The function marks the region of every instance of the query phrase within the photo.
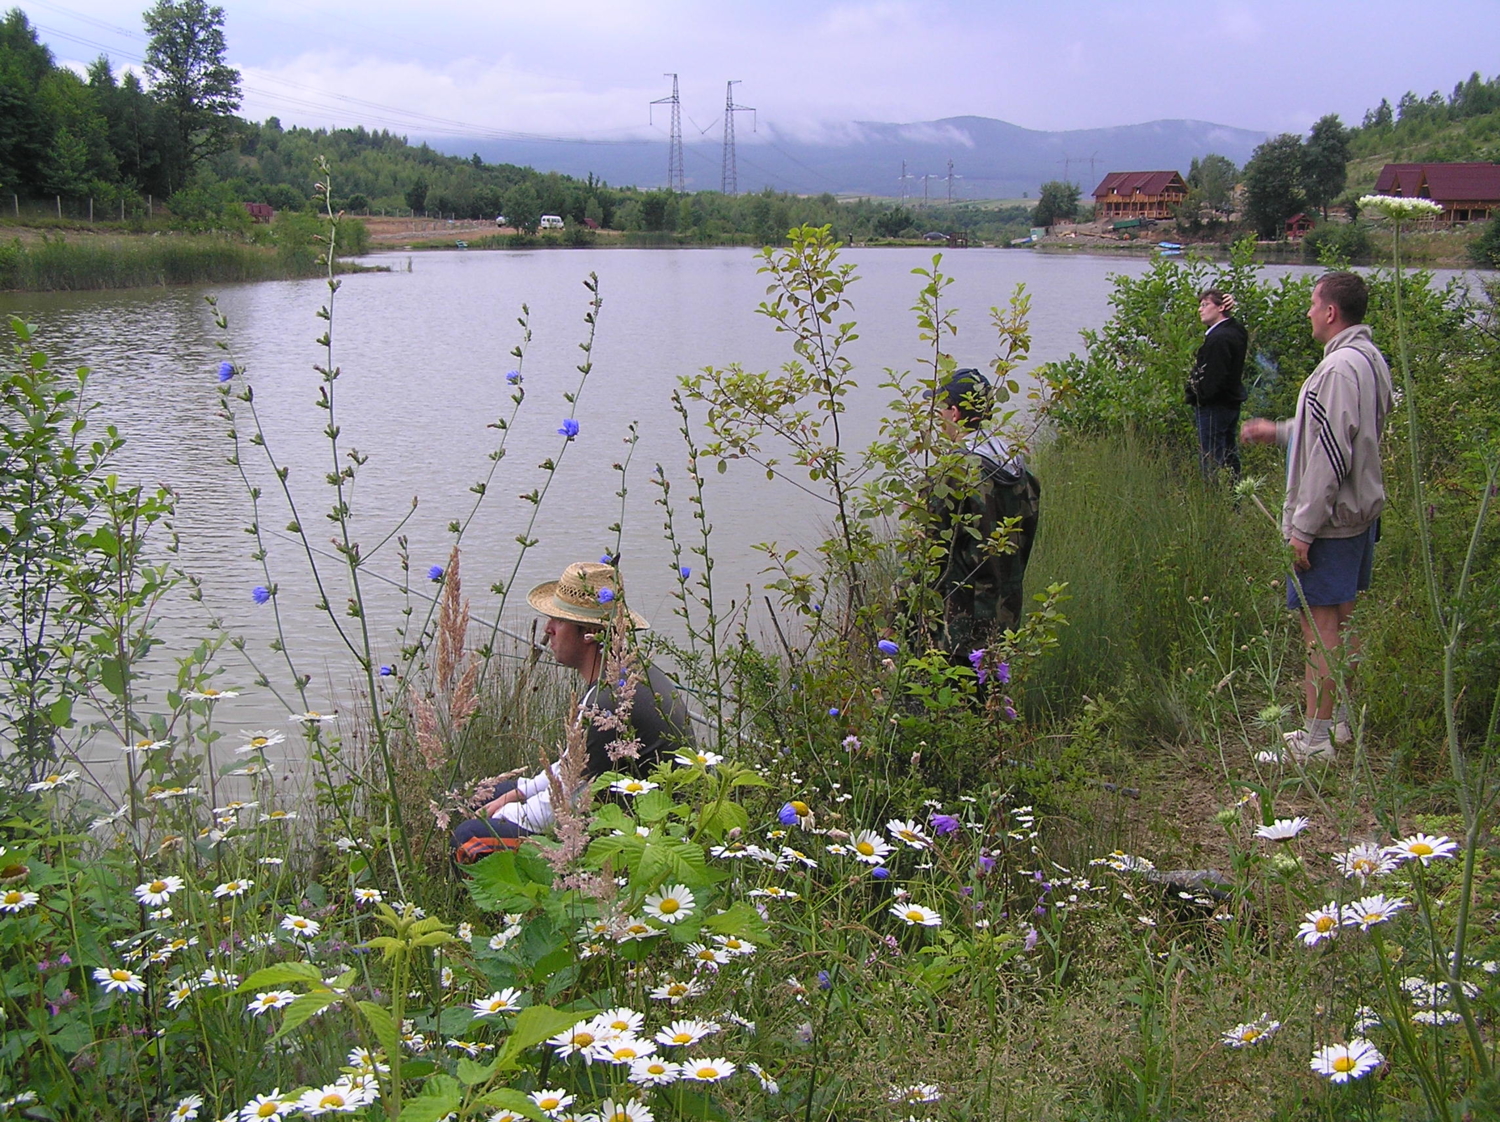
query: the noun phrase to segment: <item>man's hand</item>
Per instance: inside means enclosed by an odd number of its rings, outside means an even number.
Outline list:
[[[504,806],[522,801],[522,796],[518,790],[513,789],[486,804],[483,809],[486,817],[494,817]]]
[[[1271,444],[1276,442],[1277,427],[1275,422],[1264,418],[1255,418],[1245,422],[1242,426],[1240,432],[1240,442],[1245,443]]]
[[[1309,558],[1310,543],[1302,541],[1296,537],[1292,537],[1290,542],[1294,555],[1294,569],[1299,572],[1306,572],[1312,567]]]

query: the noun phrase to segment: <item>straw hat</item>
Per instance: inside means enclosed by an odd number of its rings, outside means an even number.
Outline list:
[[[604,624],[613,620],[619,605],[615,567],[597,562],[582,562],[568,565],[559,580],[545,582],[532,589],[528,595],[528,602],[539,613],[548,617],[584,624]],[[644,629],[650,627],[645,618],[627,608],[634,629]]]

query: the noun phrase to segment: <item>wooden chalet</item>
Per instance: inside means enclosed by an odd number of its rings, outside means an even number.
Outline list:
[[[268,204],[252,202],[248,202],[244,204],[253,222],[258,223],[271,223],[275,213],[273,208]]]
[[[1174,216],[1173,208],[1185,199],[1188,185],[1177,171],[1143,171],[1139,172],[1112,172],[1106,175],[1094,192],[1096,220],[1134,218],[1168,219]]]
[[[1464,163],[1386,164],[1380,174],[1375,189],[1376,194],[1429,199],[1443,207],[1440,221],[1451,223],[1487,220],[1500,212],[1500,164],[1474,162]]]
[[[1298,240],[1305,236],[1314,227],[1314,220],[1305,213],[1300,212],[1288,218],[1285,223],[1285,235],[1290,240]]]

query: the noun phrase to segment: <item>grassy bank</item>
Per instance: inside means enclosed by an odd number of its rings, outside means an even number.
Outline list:
[[[0,242],[0,291],[71,291],[292,279],[322,275],[326,268],[320,260],[321,244],[314,237],[316,219],[300,224],[280,224],[252,241],[237,237],[154,232],[131,235],[88,235],[52,233]],[[359,232],[364,228],[353,222],[344,224],[345,243],[341,250],[353,254],[365,252],[368,242]]]

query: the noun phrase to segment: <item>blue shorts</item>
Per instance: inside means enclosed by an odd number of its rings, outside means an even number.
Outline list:
[[[1350,538],[1318,538],[1311,543],[1308,553],[1311,567],[1308,571],[1294,575],[1287,585],[1287,605],[1289,610],[1299,610],[1304,600],[1308,607],[1335,606],[1354,602],[1358,593],[1368,589],[1371,582],[1374,548],[1378,535],[1378,521],[1364,532]],[[1302,597],[1298,595],[1298,579],[1301,585]]]

